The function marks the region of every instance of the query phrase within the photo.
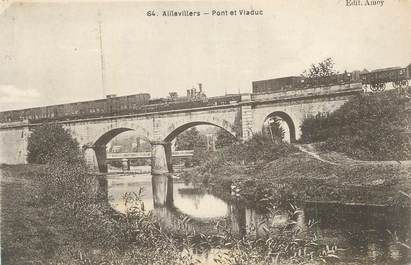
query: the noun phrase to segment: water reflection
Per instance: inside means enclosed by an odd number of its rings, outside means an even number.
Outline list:
[[[315,219],[319,221],[317,228],[318,233],[324,236],[334,238],[338,243],[339,247],[347,249],[345,256],[355,257],[360,260],[361,264],[406,264],[410,262],[410,253],[409,249],[401,244],[406,242],[409,246],[411,241],[411,212],[409,208],[382,207],[366,207],[358,205],[313,204],[305,205],[306,219]]]
[[[215,232],[216,223],[224,223],[230,230],[232,234],[240,236],[261,237],[266,235],[268,229],[280,231],[285,228],[303,231],[307,229],[309,224],[316,222],[314,227],[316,236],[331,245],[335,245],[344,250],[338,254],[346,262],[361,264],[405,264],[410,262],[410,255],[409,250],[397,242],[402,242],[410,245],[411,239],[410,227],[411,211],[402,209],[334,205],[330,204],[306,204],[303,211],[290,212],[283,210],[262,213],[251,207],[247,207],[243,204],[233,202],[229,203],[189,184],[174,181],[166,176],[153,176],[147,175],[108,176],[108,194],[112,198],[111,203],[114,208],[122,212],[126,210],[122,198],[125,192],[136,192],[143,187],[142,201],[146,210],[151,211],[158,217],[162,226],[170,230],[181,231],[182,229],[200,231],[204,233]],[[182,222],[188,216],[190,222]]]

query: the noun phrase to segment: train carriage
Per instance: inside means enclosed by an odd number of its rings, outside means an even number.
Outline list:
[[[100,100],[97,107],[98,111],[98,115],[100,116],[104,116],[104,115],[106,112],[106,100],[104,99],[105,100]]]
[[[69,104],[64,104],[62,108],[62,117],[64,117],[68,118],[73,117],[77,114],[75,110],[77,104],[75,103],[71,103]]]
[[[407,79],[407,73],[406,68],[394,67],[390,68],[379,69],[366,73],[364,73],[361,77],[363,84],[368,84],[385,83],[397,81]]]
[[[64,104],[59,104],[61,105],[56,105],[55,108],[55,118],[57,119],[61,119],[62,117],[63,115],[64,117]]]
[[[11,111],[7,116],[8,121],[18,121],[18,117],[16,117],[17,111]]]
[[[33,122],[48,120],[62,120],[75,119],[83,117],[99,117],[116,114],[126,114],[134,112],[141,111],[142,106],[149,104],[150,98],[150,94],[146,93],[141,93],[133,95],[120,97],[113,96],[110,98],[83,102],[64,104],[42,107],[32,108],[21,110],[16,110],[0,112],[0,122],[4,123],[28,119]]]
[[[20,110],[18,110],[13,113],[13,117],[15,121],[21,121],[22,119],[22,111]]]
[[[5,112],[0,112],[0,123],[5,123],[7,120],[6,116],[7,114],[6,110]]]
[[[361,79],[360,78],[361,71],[356,70],[356,71],[351,72],[349,78],[349,82],[351,83],[355,83],[360,82]]]
[[[392,68],[387,68],[374,70],[370,72],[366,72],[361,74],[361,81],[365,87],[370,86],[371,91],[381,91],[385,89],[386,83],[392,82],[394,88],[404,88],[408,86],[408,79],[410,79],[407,68],[395,67],[390,67]]]
[[[121,99],[119,98],[113,98],[112,101],[111,100],[113,106],[112,111],[113,114],[117,114],[120,113],[121,109]]]
[[[3,112],[0,112],[0,123],[4,123],[7,122],[7,117],[6,119],[7,113],[7,111]]]
[[[44,118],[49,119],[50,119],[54,118],[56,113],[55,111],[56,107],[54,106],[49,106],[47,107],[46,108],[46,117]]]
[[[40,119],[40,108],[32,108],[31,111],[31,119],[29,119],[33,121],[35,120]]]
[[[291,89],[292,89],[297,86],[302,78],[303,77],[294,76],[291,76],[287,77],[272,79],[257,81],[253,81],[252,84],[252,89],[253,93],[259,93],[278,92]]]
[[[100,99],[102,100],[97,100],[88,102],[89,108],[88,110],[89,116],[94,117],[99,117],[104,115],[106,107],[105,105],[106,100],[104,99]]]

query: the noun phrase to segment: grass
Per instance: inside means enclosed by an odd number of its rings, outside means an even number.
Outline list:
[[[39,257],[39,263],[54,253],[57,239],[64,241],[64,236],[56,236],[59,232],[58,225],[46,226],[49,216],[44,213],[48,213],[36,205],[39,198],[40,187],[36,181],[32,180],[33,176],[44,174],[44,167],[40,166],[23,166],[17,167],[3,166],[1,170],[1,214],[2,220],[1,224],[2,244],[2,261],[6,264],[27,264],[31,262],[33,257]]]
[[[253,161],[246,163],[241,159],[248,155],[244,152],[240,152],[237,159],[232,153],[233,146],[218,151],[209,157],[198,167],[190,171],[183,173],[182,177],[187,181],[191,181],[211,190],[218,195],[230,199],[230,193],[232,186],[239,190],[238,195],[244,202],[253,204],[257,203],[261,204],[261,200],[277,205],[281,204],[286,205],[290,202],[300,204],[306,201],[335,201],[343,203],[355,203],[402,206],[411,206],[410,201],[403,194],[411,194],[411,184],[410,179],[411,163],[347,163],[333,164],[317,160],[308,154],[289,148],[290,152],[271,160],[262,158],[260,162]],[[226,159],[227,156],[234,156]]]
[[[38,165],[20,165],[16,166],[1,166],[2,179],[1,184],[1,214],[2,254],[1,258],[2,264],[99,264],[103,261],[110,261],[106,264],[166,264],[168,260],[180,260],[180,252],[166,243],[158,244],[154,240],[162,240],[160,232],[153,234],[156,224],[150,220],[139,223],[141,229],[144,225],[147,233],[152,233],[151,237],[144,233],[144,239],[138,248],[126,247],[127,242],[131,246],[138,245],[138,240],[129,243],[130,237],[123,235],[133,231],[127,225],[125,218],[114,215],[112,210],[105,204],[95,204],[76,212],[70,212],[70,205],[65,202],[66,209],[60,203],[50,204],[50,201],[44,201],[44,188],[42,180],[47,173],[46,167]],[[107,231],[103,231],[96,226],[100,226]],[[94,214],[89,214],[90,207]]]
[[[1,182],[2,210],[1,214],[2,254],[1,258],[2,264],[152,264],[200,264],[199,256],[193,254],[213,249],[219,253],[214,256],[214,263],[220,264],[318,264],[322,259],[332,260],[334,255],[330,247],[322,243],[312,235],[313,231],[298,231],[284,229],[279,233],[278,228],[268,226],[267,235],[261,238],[238,238],[232,235],[227,227],[220,224],[217,232],[206,234],[182,229],[178,233],[164,231],[150,213],[144,212],[139,205],[139,194],[127,194],[127,200],[132,206],[125,215],[117,214],[105,203],[95,200],[90,200],[90,197],[72,193],[68,191],[48,189],[53,186],[56,180],[48,178],[57,172],[47,166],[27,165],[9,166],[4,165],[0,166],[2,177]],[[56,178],[62,187],[68,188],[63,180]],[[70,179],[70,173],[58,173]],[[190,222],[186,217],[182,222]],[[64,196],[69,193],[70,199]]]

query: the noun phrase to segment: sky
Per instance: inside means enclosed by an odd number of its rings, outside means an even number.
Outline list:
[[[336,69],[340,71],[384,68],[396,66],[403,67],[411,63],[411,0],[385,0],[383,6],[346,6],[346,0],[280,0],[245,2],[189,1],[183,2],[175,1],[161,2],[143,1],[116,2],[76,1],[67,2],[53,1],[8,2],[4,0],[0,12],[0,111],[88,100],[101,99],[107,94],[126,95],[140,93],[150,93],[152,98],[167,96],[170,91],[175,91],[184,96],[187,89],[202,83],[207,96],[218,96],[227,93],[250,93],[252,81],[300,74],[312,64],[329,57],[334,59]],[[263,16],[211,16],[212,10],[240,10],[263,10]],[[200,17],[163,17],[161,12],[166,10],[187,10],[200,12]],[[147,16],[147,11],[155,11],[158,16]],[[101,24],[101,47],[100,42],[99,24]]]

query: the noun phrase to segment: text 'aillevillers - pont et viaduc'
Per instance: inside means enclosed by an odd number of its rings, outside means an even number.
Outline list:
[[[257,10],[235,9],[230,10],[224,9],[219,10],[213,9],[208,11],[188,10],[164,10],[159,12],[155,10],[151,10],[146,12],[146,16],[152,16],[175,17],[189,17],[210,16],[222,17],[227,16],[261,16],[264,14],[263,10]]]

